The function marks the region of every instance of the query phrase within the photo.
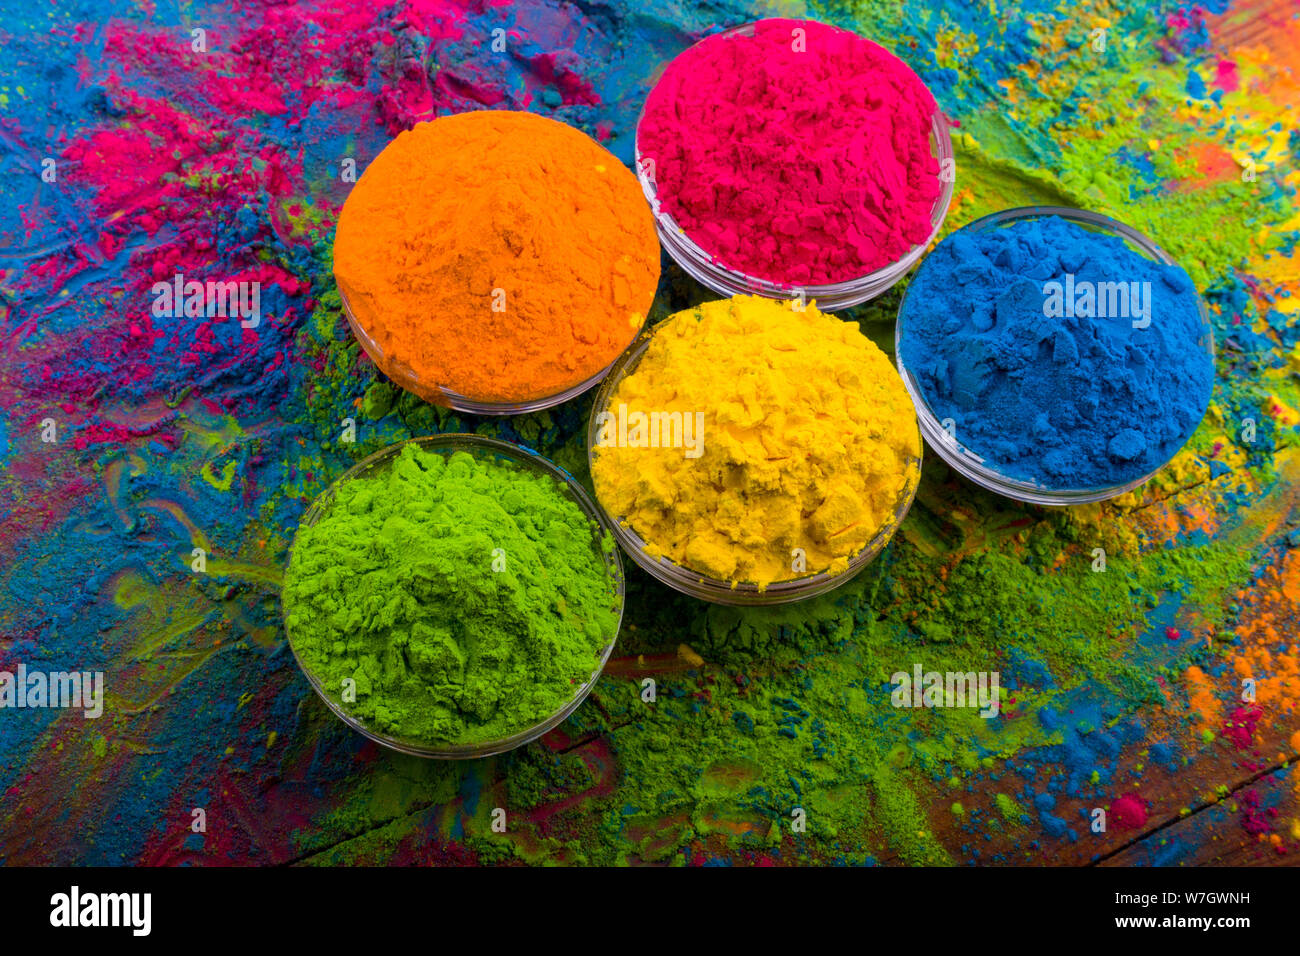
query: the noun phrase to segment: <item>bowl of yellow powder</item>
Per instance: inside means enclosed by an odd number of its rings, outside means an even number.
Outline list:
[[[329,708],[357,732],[391,749],[428,758],[474,758],[504,752],[532,741],[567,719],[591,691],[612,651],[621,621],[625,585],[616,543],[598,508],[569,473],[518,445],[474,435],[456,434],[413,439],[390,446],[357,464],[320,495],[304,515],[294,539],[282,589],[282,611],[290,649],[314,690]]]
[[[383,149],[355,184],[340,214],[334,245],[334,275],[350,329],[371,359],[392,381],[429,402],[476,414],[517,414],[549,407],[574,397],[599,381],[645,323],[659,280],[660,251],[652,214],[646,207],[635,175],[605,148],[577,128],[532,113],[491,110],[445,116],[403,132]]]
[[[625,551],[647,572],[677,590],[716,603],[743,605],[786,603],[824,593],[848,581],[885,547],[907,512],[919,481],[921,445],[914,407],[890,359],[853,324],[822,313],[816,308],[754,296],[740,296],[679,312],[643,332],[615,366],[597,394],[588,431],[588,452],[596,495]]]

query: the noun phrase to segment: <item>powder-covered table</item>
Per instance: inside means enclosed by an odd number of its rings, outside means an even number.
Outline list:
[[[304,506],[350,463],[394,440],[435,431],[474,430],[528,443],[584,478],[587,400],[505,422],[458,418],[399,393],[378,375],[347,332],[330,275],[332,224],[356,174],[400,129],[451,110],[527,107],[583,127],[630,161],[635,117],[657,70],[696,36],[755,15],[730,3],[720,24],[631,4],[474,6],[433,1],[380,8],[319,2],[187,6],[184,19],[122,3],[32,6],[10,16],[0,54],[5,203],[0,208],[3,367],[0,380],[0,669],[104,671],[104,715],[45,709],[0,711],[0,860],[10,863],[266,863],[354,861],[1276,863],[1300,851],[1296,615],[1300,595],[1297,355],[1294,102],[1300,25],[1283,2],[1213,3],[1209,13],[1134,9],[1113,23],[1060,4],[812,4],[808,14],[859,30],[896,51],[923,77],[953,119],[959,178],[949,229],[996,208],[1040,202],[1097,209],[1148,233],[1186,267],[1211,303],[1220,363],[1214,404],[1186,454],[1134,496],[1068,512],[1012,506],[957,479],[930,455],[916,505],[887,553],[851,584],[818,601],[769,612],[712,608],[668,592],[630,567],[628,610],[617,656],[589,703],[543,742],[501,758],[453,765],[391,755],[365,742],[324,709],[294,665],[280,626],[277,581]],[[1008,694],[1000,716],[892,706],[891,674],[922,671],[997,671]],[[178,277],[262,283],[258,323],[161,306],[153,284]],[[881,344],[890,344],[898,290],[853,314]],[[655,317],[705,298],[678,270],[666,272]],[[493,809],[507,810],[506,833],[492,832]]]

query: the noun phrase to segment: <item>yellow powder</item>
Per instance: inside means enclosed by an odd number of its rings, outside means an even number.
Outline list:
[[[617,386],[600,420],[592,471],[597,495],[607,510],[646,540],[649,551],[711,578],[764,585],[825,571],[837,573],[883,528],[893,524],[902,493],[919,471],[920,441],[914,409],[894,366],[855,325],[823,314],[810,304],[801,312],[784,302],[746,295],[676,313],[655,328],[640,363]],[[675,412],[686,426],[698,422],[697,435],[679,427]]]

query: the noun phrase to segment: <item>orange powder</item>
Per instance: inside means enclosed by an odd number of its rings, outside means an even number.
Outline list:
[[[346,201],[336,230],[334,277],[373,359],[391,378],[430,401],[447,404],[444,388],[477,403],[514,403],[550,397],[582,383],[604,370],[634,338],[651,306],[659,275],[659,247],[652,216],[634,175],[610,153],[581,131],[550,119],[524,112],[482,111],[444,117],[403,132],[372,161]]]

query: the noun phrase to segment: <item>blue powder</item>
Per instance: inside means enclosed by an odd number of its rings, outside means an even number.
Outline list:
[[[1181,268],[1150,261],[1118,237],[1096,233],[1056,216],[1014,221],[999,228],[955,232],[936,247],[913,279],[901,311],[900,355],[937,420],[953,419],[957,441],[1003,475],[1056,490],[1096,488],[1136,480],[1158,469],[1180,449],[1202,420],[1212,391],[1214,371],[1194,284]],[[1138,293],[1127,302],[1104,283],[1122,283]]]

